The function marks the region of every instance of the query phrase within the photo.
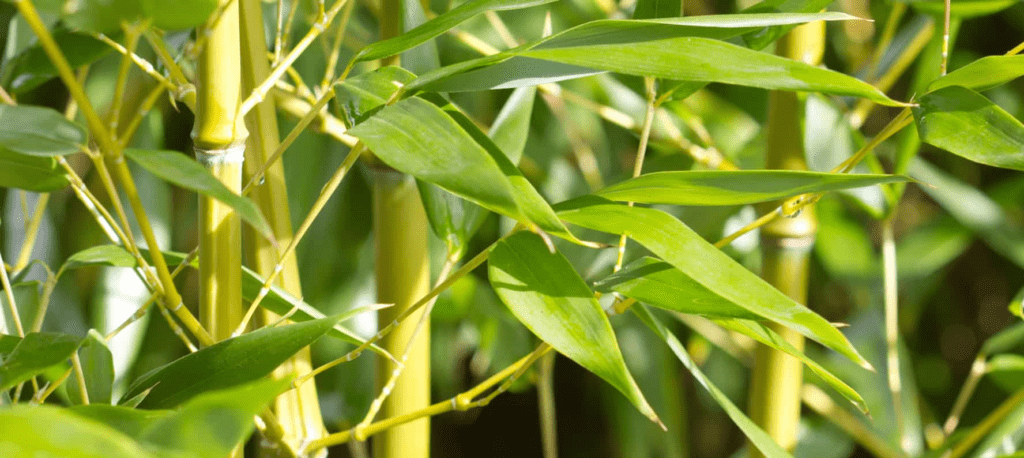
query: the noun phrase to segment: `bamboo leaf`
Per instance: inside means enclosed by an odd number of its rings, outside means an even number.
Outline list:
[[[0,366],[0,391],[6,390],[41,373],[51,367],[66,362],[78,348],[83,339],[72,335],[56,333],[31,332],[27,334],[13,349]]]
[[[649,173],[607,187],[594,194],[614,201],[663,204],[706,206],[721,205],[739,205],[770,201],[807,193],[815,193],[862,187],[885,183],[908,181],[907,176],[840,174],[801,171],[779,170],[750,170],[746,171],[676,171]]]
[[[985,340],[979,353],[987,355],[994,355],[1010,351],[1024,343],[1024,323],[1017,323],[1002,330]]]
[[[839,331],[822,317],[786,296],[703,239],[680,221],[658,210],[614,204],[601,198],[589,196],[558,205],[559,216],[570,223],[587,228],[615,234],[626,234],[659,257],[718,295],[756,314],[786,326],[842,354],[866,368],[872,367]]]
[[[643,414],[656,423],[660,421],[627,370],[610,323],[589,289],[564,256],[557,252],[551,252],[539,236],[526,232],[520,232],[498,242],[488,258],[488,272],[491,284],[498,295],[520,322],[553,348],[602,378],[623,394]]]
[[[633,19],[648,19],[659,18],[678,17],[682,15],[681,7],[683,2],[672,0],[638,0],[633,13]]]
[[[122,399],[128,399],[151,387],[153,391],[138,405],[143,408],[171,408],[182,404],[204,392],[232,387],[261,378],[272,372],[280,364],[323,335],[337,323],[338,317],[329,317],[316,320],[261,329],[216,343],[149,372],[134,381]]]
[[[136,0],[78,0],[66,2],[62,10],[62,21],[73,30],[101,33],[109,33],[121,30],[121,22],[131,22],[142,16],[142,9],[140,3]]]
[[[978,93],[959,86],[950,86],[928,93],[921,98],[919,107],[913,109],[919,135],[922,141],[943,149],[974,162],[998,167],[1024,171],[1024,125],[1011,115]]]
[[[343,80],[335,85],[337,103],[343,114],[343,119],[349,129],[366,119],[375,109],[381,106],[397,92],[402,86],[415,79],[415,75],[402,68],[393,66],[387,66]]]
[[[94,329],[89,331],[79,350],[79,358],[82,368],[88,397],[90,404],[110,404],[112,389],[114,381],[114,368],[113,357],[110,350],[107,346],[105,338]],[[68,394],[74,404],[83,404],[84,398],[77,383],[71,382],[66,385]]]
[[[12,335],[0,334],[0,355],[5,356],[13,351],[16,346],[21,342],[22,338]]]
[[[15,94],[24,93],[57,76],[57,71],[40,44],[36,44],[23,50],[6,63],[0,73],[0,80],[5,88]],[[87,33],[70,31],[62,27],[59,27],[52,32],[53,38],[73,69],[93,62],[113,51],[111,47]],[[111,38],[117,40],[119,36],[115,34]]]
[[[192,28],[200,25],[207,20],[216,9],[218,4],[218,0],[141,0],[141,7],[142,13],[153,20],[153,25],[159,28],[167,30],[186,29]]]
[[[474,0],[465,3],[401,35],[369,45],[357,53],[353,60],[354,62],[379,59],[403,52],[440,35],[479,14],[489,11],[498,11],[520,9],[550,3],[556,0]]]
[[[22,325],[26,326],[30,323],[34,323],[39,312],[40,290],[41,282],[33,280],[31,281],[20,282],[12,284],[12,291],[15,302]],[[7,296],[0,287],[0,308],[3,312],[0,315],[0,321],[6,328],[10,332],[18,328],[14,321],[14,317],[10,312],[10,307]]]
[[[747,437],[756,448],[768,458],[792,458],[789,454],[778,445],[774,440],[743,413],[699,368],[691,359],[682,344],[668,328],[643,305],[638,304],[629,309],[662,340],[666,343],[674,354],[691,373],[699,384],[705,389]]]
[[[115,406],[103,404],[75,405],[66,410],[80,417],[101,423],[130,437],[138,439],[143,431],[157,421],[172,413],[166,410],[146,410],[131,408],[123,406]]]
[[[70,270],[88,266],[99,265],[117,267],[136,267],[136,259],[122,247],[115,245],[101,245],[82,250],[69,257],[60,270]]]
[[[519,164],[529,135],[530,125],[536,92],[536,87],[523,87],[513,91],[496,117],[489,130],[488,135],[499,149],[503,152],[512,164]]]
[[[34,406],[17,405],[12,408],[0,410],[0,437],[4,438],[0,443],[0,454],[6,458],[34,458],[42,456],[58,456],[64,458],[155,458],[157,457],[129,437],[96,421],[80,417],[67,409],[59,409],[48,405]]]
[[[0,187],[19,189],[38,192],[49,192],[64,188],[69,184],[68,177],[53,157],[38,157],[21,154],[0,147]]]
[[[963,0],[950,4],[950,14],[952,18],[959,19],[963,19],[989,15],[994,14],[1010,7],[1017,3],[1017,0]],[[941,18],[945,11],[945,3],[941,0],[899,0],[910,5],[914,8],[922,12]]]
[[[1024,55],[1015,55],[1013,56],[987,56],[974,61],[933,81],[928,87],[929,92],[952,86],[959,86],[979,92],[985,91],[1012,81],[1024,75]]]
[[[831,4],[831,0],[765,0],[740,12],[746,14],[793,13],[812,13],[821,11]],[[797,25],[776,25],[766,27],[760,30],[744,34],[743,40],[749,48],[756,50],[763,49],[793,29]]]
[[[156,150],[142,150],[128,148],[123,153],[148,171],[156,176],[180,187],[185,188],[215,199],[233,208],[241,218],[267,237],[272,237],[272,232],[255,204],[250,200],[231,191],[219,181],[206,169],[195,161],[176,151]]]
[[[45,157],[71,154],[82,150],[88,139],[85,129],[79,125],[68,120],[57,111],[49,108],[25,105],[0,105],[0,149],[31,156],[41,156]]]
[[[141,439],[150,444],[197,458],[221,458],[227,456],[249,436],[255,427],[253,417],[262,411],[275,396],[286,390],[291,381],[287,378],[282,380],[264,379],[233,388],[203,393],[191,399],[174,412],[155,421],[141,432]]]

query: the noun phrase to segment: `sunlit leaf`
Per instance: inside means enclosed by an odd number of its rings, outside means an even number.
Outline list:
[[[1024,323],[1017,323],[1002,330],[985,340],[979,353],[987,355],[994,355],[1010,351],[1024,343]]]
[[[78,416],[101,423],[130,437],[138,439],[143,431],[156,421],[172,413],[166,410],[148,410],[138,409],[122,406],[114,406],[102,404],[91,404],[89,405],[79,405],[70,407],[68,411]]]
[[[865,367],[871,366],[838,330],[822,317],[804,306],[795,302],[706,241],[677,219],[658,210],[614,204],[601,198],[587,197],[557,205],[560,217],[573,224],[595,230],[617,234],[626,234],[659,257],[718,295],[756,314],[781,324],[825,345]]]
[[[405,84],[414,79],[415,75],[404,69],[393,66],[387,66],[346,79],[335,85],[336,95],[336,100],[344,116],[343,119],[349,128],[363,121],[375,109],[382,105]]]
[[[118,267],[136,267],[136,260],[128,251],[121,247],[116,245],[101,245],[82,250],[72,255],[65,263],[62,267],[63,270],[70,270],[88,266],[98,265]]]
[[[920,106],[913,109],[914,115],[921,140],[925,142],[975,162],[998,167],[1024,171],[1024,125],[1011,115],[978,93],[962,87],[950,86],[926,94],[920,100]]]
[[[129,437],[99,422],[77,416],[68,410],[56,408],[48,405],[34,406],[19,405],[9,409],[0,409],[0,437],[4,438],[0,443],[0,456],[7,458],[35,458],[43,456],[69,458],[155,458],[157,457]]]
[[[836,174],[802,171],[780,170],[752,170],[748,171],[676,171],[649,173],[609,186],[594,193],[614,201],[643,203],[705,206],[724,205],[739,205],[770,201],[801,194],[833,191],[910,180],[906,177],[883,175]]]
[[[94,404],[110,404],[114,380],[114,368],[113,357],[104,337],[95,330],[90,330],[78,351],[88,397],[89,403]],[[84,404],[84,398],[80,390],[77,381],[71,379],[66,386],[69,396],[75,404]]]
[[[138,0],[77,0],[66,2],[62,10],[64,23],[74,30],[99,33],[109,33],[121,30],[121,22],[132,22],[142,16],[142,6]]]
[[[591,291],[566,259],[558,252],[552,253],[540,237],[532,233],[520,232],[498,242],[488,257],[488,272],[491,284],[498,295],[520,321],[535,334],[558,351],[602,378],[627,397],[640,412],[655,422],[661,423],[627,370],[610,323]]]
[[[142,150],[129,148],[124,151],[125,155],[151,173],[173,184],[216,199],[234,209],[243,220],[268,237],[271,235],[271,231],[256,205],[252,201],[233,192],[217,179],[203,166],[179,152],[162,150]]]
[[[0,105],[0,148],[22,154],[34,156],[54,156],[71,154],[80,151],[88,141],[86,130],[79,125],[68,120],[58,112],[50,108],[26,105]]]
[[[987,56],[974,61],[933,81],[928,87],[929,92],[935,91],[942,88],[953,86],[961,86],[965,88],[980,92],[988,90],[1014,80],[1024,75],[1024,55],[1015,55],[1011,56]]]
[[[148,18],[152,19],[155,27],[167,30],[186,29],[202,25],[218,7],[218,0],[141,0],[142,13]]]
[[[216,343],[149,372],[136,380],[121,399],[128,399],[151,387],[152,391],[139,405],[143,408],[168,408],[177,406],[200,394],[208,391],[232,387],[264,377],[284,361],[325,334],[338,321],[337,316],[317,320],[264,328]]]
[[[0,367],[0,391],[8,389],[41,373],[48,368],[66,362],[78,348],[83,339],[69,334],[30,332],[24,337],[4,360]]]

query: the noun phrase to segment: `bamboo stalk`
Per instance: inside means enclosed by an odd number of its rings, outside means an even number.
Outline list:
[[[802,377],[802,365],[798,359],[760,344],[755,351],[755,364],[752,375],[748,410],[752,420],[761,427],[783,448],[791,451],[795,446],[800,414]],[[789,217],[775,218],[760,229],[763,250],[762,277],[785,294],[800,303],[806,303],[808,280],[808,264],[817,224],[811,206]],[[793,92],[771,92],[769,102],[767,168],[778,169],[805,170],[802,121],[802,98]],[[777,54],[814,65],[820,62],[824,46],[824,22],[816,22],[797,27],[777,42]],[[801,352],[805,341],[799,333],[778,325],[768,325]],[[762,211],[775,211],[778,202],[762,208]],[[751,457],[763,456],[751,446]]]
[[[285,290],[296,297],[303,297],[297,261],[293,254],[286,256],[281,251],[291,240],[293,236],[283,164],[278,161],[263,167],[280,145],[279,132],[273,98],[257,104],[245,119],[250,135],[247,141],[244,169],[245,181],[249,181],[258,173],[262,172],[262,184],[251,190],[250,195],[267,219],[279,246],[275,246],[252,230],[246,230],[244,239],[247,264],[263,277],[269,277],[280,260],[283,267],[278,284]],[[317,439],[326,435],[315,384],[310,383],[281,394],[275,400],[273,410],[283,430],[283,440],[296,450],[302,441]],[[270,71],[268,62],[261,6],[259,0],[244,0],[240,2],[242,42],[242,93],[250,93],[258,83],[266,79]],[[312,369],[310,349],[306,347],[275,370],[272,376],[279,378],[308,372]],[[262,324],[277,322],[280,317],[268,311],[263,311]],[[259,456],[275,456],[275,449],[261,444]]]

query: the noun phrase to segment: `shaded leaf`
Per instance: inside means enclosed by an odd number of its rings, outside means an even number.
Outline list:
[[[0,355],[4,355],[8,354],[21,342],[22,338],[12,335],[0,334]]]
[[[141,8],[144,15],[153,20],[153,25],[159,28],[167,30],[186,29],[198,26],[204,23],[218,7],[218,0],[141,0]]]
[[[64,363],[77,350],[83,339],[79,337],[66,334],[31,332],[22,339],[0,365],[0,391],[6,390],[41,373],[49,367]]]
[[[364,61],[378,59],[397,54],[414,47],[440,35],[479,14],[489,11],[499,11],[525,8],[549,3],[556,0],[474,0],[465,3],[399,36],[374,43],[364,48],[356,54],[352,61]]]
[[[142,16],[142,6],[138,0],[77,0],[66,2],[62,10],[62,19],[71,29],[99,33],[109,33],[121,30],[121,22],[132,22]]]
[[[943,149],[974,162],[998,167],[1024,171],[1024,125],[1011,115],[978,93],[959,86],[950,86],[925,94],[920,101],[920,106],[913,109],[919,135],[922,141]]]
[[[802,171],[780,170],[751,170],[747,171],[674,171],[649,173],[611,185],[594,193],[614,201],[661,204],[712,206],[717,205],[740,205],[771,201],[807,193],[815,193],[862,187],[885,183],[908,181],[907,177],[883,175],[838,174]]]
[[[536,335],[561,353],[602,378],[627,397],[639,411],[656,423],[660,421],[627,370],[610,323],[589,289],[564,256],[557,252],[552,253],[538,235],[526,232],[519,232],[497,242],[488,259],[488,272],[491,284],[497,294],[519,320]]]
[[[203,166],[179,152],[162,150],[142,150],[128,148],[123,153],[151,173],[171,183],[215,199],[233,208],[241,218],[267,237],[273,236],[270,229],[256,205],[252,201],[233,192],[217,179]]]
[[[1016,323],[1000,331],[985,340],[979,353],[987,355],[994,355],[1010,351],[1024,343],[1024,323]]]
[[[786,326],[844,355],[864,367],[871,367],[843,335],[825,319],[804,306],[795,302],[706,241],[677,219],[658,210],[613,204],[603,199],[590,196],[557,205],[560,217],[573,224],[595,230],[617,234],[626,234],[658,256],[718,295],[756,314]]]
[[[101,423],[130,437],[138,439],[143,431],[158,420],[168,416],[172,412],[164,410],[144,410],[121,406],[114,406],[101,404],[71,406],[67,410],[77,416]]]
[[[1016,4],[1018,0],[960,0],[950,3],[950,13],[951,17],[961,19],[988,15],[996,13]],[[945,3],[941,0],[901,0],[919,11],[942,17],[945,10]]]
[[[327,332],[338,321],[337,316],[322,319],[261,329],[216,343],[149,372],[135,381],[121,399],[128,399],[152,387],[152,392],[138,405],[143,408],[170,408],[181,404],[204,392],[232,387],[261,378],[272,372],[280,364]]]
[[[117,267],[136,267],[136,259],[122,247],[115,245],[101,245],[82,250],[69,257],[60,270],[69,270],[87,266],[99,265]]]
[[[49,157],[38,157],[21,154],[0,147],[0,187],[19,189],[38,192],[48,192],[61,189],[68,185],[69,181],[62,167],[60,167],[56,159]]]
[[[985,91],[1009,82],[1024,75],[1024,55],[1014,55],[1012,56],[987,56],[974,61],[937,79],[928,85],[928,92],[935,91],[942,88],[953,86],[959,86],[979,92]]]
[[[7,458],[34,458],[42,456],[49,456],[67,458],[157,458],[129,437],[96,421],[80,417],[67,409],[60,409],[46,405],[36,406],[17,405],[12,408],[0,410],[0,437],[4,438],[0,443],[0,456]]]
[[[87,133],[83,127],[67,119],[57,111],[50,108],[25,105],[0,105],[0,148],[26,155],[46,157],[71,154],[80,151],[88,141]]]
[[[385,103],[401,87],[414,79],[415,75],[404,69],[393,66],[387,66],[343,80],[335,85],[336,101],[341,109],[346,126],[350,128],[366,119],[372,111]]]
[[[821,11],[831,4],[831,0],[766,0],[742,11],[747,14],[760,13],[811,13]],[[750,49],[760,50],[766,47],[793,29],[796,25],[777,25],[767,27],[761,30],[744,34],[743,39]]]
[[[111,404],[111,397],[114,380],[114,366],[112,354],[103,336],[93,329],[89,331],[85,339],[78,350],[86,387],[90,404]],[[66,386],[68,395],[74,404],[84,404],[84,398],[76,380],[70,380]]]
[[[23,50],[4,65],[0,78],[4,87],[14,94],[24,93],[57,76],[57,71],[41,46],[37,43]],[[111,47],[99,40],[86,33],[70,31],[60,27],[52,31],[53,38],[73,69],[93,62],[113,51]],[[115,34],[111,39],[118,39]]]
[[[648,19],[659,18],[678,17],[682,15],[682,2],[675,0],[637,0],[632,19]]]
[[[997,384],[1002,388],[1011,392],[1019,390],[1024,384],[1024,356],[1013,354],[1000,354],[992,357],[986,364],[987,375]]]

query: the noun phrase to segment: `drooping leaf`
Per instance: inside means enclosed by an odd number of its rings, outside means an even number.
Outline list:
[[[321,319],[261,329],[219,342],[153,370],[136,380],[121,399],[128,399],[151,387],[152,391],[139,405],[143,408],[170,408],[181,404],[204,392],[232,387],[264,377],[284,361],[319,338],[336,324],[338,317],[330,317]]]
[[[154,26],[167,30],[186,29],[198,26],[207,20],[216,9],[218,5],[218,0],[141,0],[141,9],[144,16],[152,19]]]
[[[523,87],[513,91],[492,124],[488,134],[495,144],[508,158],[512,164],[519,164],[529,135],[531,119],[536,92],[536,87]]]
[[[38,157],[21,154],[0,147],[0,187],[19,189],[38,192],[49,192],[64,188],[70,183],[64,170],[55,159],[50,157]]]
[[[88,405],[77,405],[66,409],[77,416],[101,423],[130,437],[138,439],[143,431],[156,421],[170,414],[170,411],[162,410],[146,410],[131,408],[123,406],[114,406],[103,404],[92,404]]]
[[[70,270],[82,267],[97,265],[117,267],[136,267],[136,259],[122,247],[115,245],[101,245],[82,250],[69,257],[62,267],[62,270]]]
[[[838,330],[822,317],[786,296],[706,241],[677,219],[658,210],[614,204],[600,197],[588,196],[557,205],[559,216],[570,223],[591,229],[616,234],[626,234],[659,257],[718,295],[756,314],[786,326],[842,354],[866,368],[871,366]]]
[[[831,4],[831,0],[766,0],[750,7],[740,12],[745,14],[764,13],[811,13],[821,11]],[[747,46],[755,50],[763,49],[793,29],[797,25],[773,25],[763,29],[745,34],[743,39]]]
[[[78,0],[64,3],[63,14],[62,21],[72,29],[82,31],[100,33],[109,33],[121,30],[121,22],[131,22],[142,17],[142,6],[138,0]]]
[[[413,80],[416,76],[403,68],[392,66],[386,66],[342,81],[335,85],[336,100],[341,109],[345,123],[350,128],[360,123],[375,109],[381,106],[404,85]]]
[[[85,129],[79,125],[67,119],[57,111],[50,108],[26,105],[0,105],[0,148],[26,155],[46,157],[71,154],[82,150],[88,139]]]
[[[233,208],[243,220],[268,237],[272,234],[270,229],[256,205],[250,200],[231,191],[219,181],[205,168],[195,161],[176,151],[156,150],[142,150],[129,148],[124,151],[125,155],[151,173],[173,184],[215,199]]]
[[[111,404],[111,397],[114,380],[114,368],[113,357],[104,337],[95,330],[90,330],[78,351],[88,397],[89,404]],[[69,397],[76,405],[84,403],[84,397],[76,380],[71,380],[66,386]]]
[[[496,11],[520,9],[549,3],[556,0],[471,0],[399,36],[385,40],[377,42],[364,48],[355,55],[353,61],[365,61],[378,59],[397,54],[414,47],[440,35],[479,14],[489,11]]]
[[[151,423],[141,434],[141,439],[148,443],[198,458],[220,458],[228,455],[250,435],[255,426],[253,420],[254,415],[260,413],[274,397],[285,390],[290,383],[290,379],[275,380],[264,379],[233,388],[203,393],[191,399],[174,412]]]
[[[913,109],[914,115],[921,140],[974,162],[998,167],[1024,171],[1024,124],[977,92],[958,86],[948,86],[926,94],[920,100],[920,106]]]
[[[0,456],[7,458],[34,458],[42,456],[49,456],[67,458],[158,458],[129,437],[99,422],[76,415],[67,409],[59,409],[48,405],[34,406],[19,405],[12,408],[0,410]]]
[[[723,205],[739,205],[765,202],[807,193],[826,192],[909,180],[906,176],[839,174],[785,170],[750,170],[746,171],[675,171],[648,173],[607,187],[596,192],[595,194],[614,201],[643,203],[706,206]]]
[[[4,65],[0,77],[3,86],[13,93],[18,94],[24,93],[57,76],[57,71],[40,44],[35,44],[23,50]],[[72,68],[77,68],[91,63],[111,52],[113,48],[99,40],[86,33],[70,31],[61,26],[52,32],[53,38]],[[112,39],[117,39],[117,35],[112,35]]]
[[[1007,83],[1024,75],[1024,55],[1014,55],[1012,56],[987,56],[974,61],[937,79],[928,85],[928,91],[932,92],[942,88],[953,86],[961,86],[975,91],[982,92]]]
[[[963,19],[991,15],[1010,7],[1018,2],[1015,0],[963,0],[950,3],[950,14],[952,18],[959,19]],[[945,10],[945,3],[941,0],[901,0],[916,9],[922,12],[937,16],[941,18]]]
[[[0,365],[0,391],[6,390],[41,373],[49,367],[64,363],[77,350],[83,339],[72,335],[56,333],[29,332],[15,347]]]
[[[567,260],[559,252],[551,253],[540,237],[532,233],[520,232],[498,242],[488,257],[488,273],[492,287],[517,318],[536,335],[555,349],[606,381],[623,394],[643,414],[655,422],[661,423],[627,370],[610,323],[592,293]]]
[[[662,340],[668,345],[671,350],[694,377],[695,379],[711,396],[761,453],[770,458],[792,458],[774,440],[743,413],[700,369],[692,360],[683,345],[667,327],[642,304],[637,304],[629,309]]]

